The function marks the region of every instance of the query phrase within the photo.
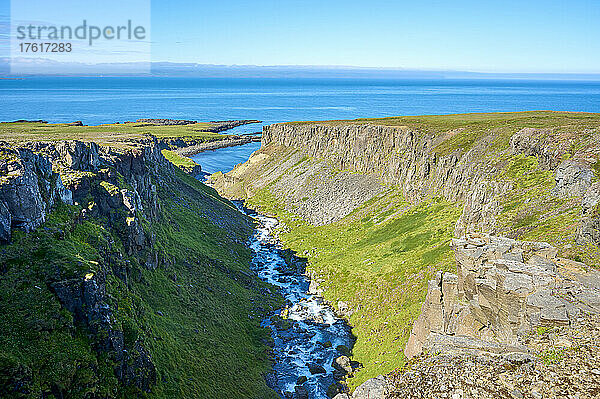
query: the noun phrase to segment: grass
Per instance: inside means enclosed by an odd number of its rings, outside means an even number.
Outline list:
[[[176,166],[180,168],[193,168],[198,165],[188,157],[184,157],[173,151],[169,150],[161,150],[164,157]]]
[[[505,194],[499,198],[502,208],[497,217],[497,234],[523,240],[546,242],[558,248],[563,256],[583,262],[589,266],[596,267],[600,266],[600,252],[594,245],[586,244],[576,241],[576,231],[581,215],[580,199],[554,195],[552,191],[555,186],[554,175],[552,171],[541,169],[536,157],[521,155],[508,156],[505,168],[499,173],[498,178],[512,183],[512,188]]]
[[[354,388],[368,379],[388,372],[402,365],[404,361],[403,349],[409,335],[412,323],[419,313],[426,291],[426,284],[436,270],[452,270],[454,263],[453,256],[449,246],[455,223],[460,214],[460,207],[437,198],[413,206],[405,201],[397,189],[391,188],[385,193],[371,200],[340,221],[327,225],[316,227],[305,222],[293,214],[285,211],[283,206],[270,193],[267,187],[248,200],[249,205],[278,217],[287,226],[278,234],[284,245],[309,260],[308,270],[316,272],[323,281],[324,297],[335,305],[339,301],[344,301],[355,310],[349,321],[357,338],[353,351],[354,358],[365,365],[349,383]]]
[[[501,128],[506,127],[522,129],[526,127],[537,128],[545,128],[560,125],[569,125],[589,127],[600,125],[600,114],[596,113],[563,112],[547,111],[528,111],[526,112],[484,113],[474,113],[439,115],[406,116],[379,118],[365,118],[350,120],[339,120],[311,122],[290,122],[290,124],[310,124],[315,123],[331,125],[368,124],[386,126],[405,126],[425,132],[438,134],[450,130],[465,128],[471,129],[478,128]]]
[[[71,140],[91,141],[101,144],[117,147],[124,147],[131,146],[135,141],[151,135],[160,139],[179,139],[201,141],[217,140],[227,136],[205,130],[214,124],[210,123],[199,123],[187,125],[160,126],[139,123],[105,124],[94,126],[70,126],[66,124],[35,123],[33,122],[13,123],[1,122],[0,127],[0,140],[12,143],[17,143],[42,140],[46,141]]]
[[[0,246],[0,397],[65,397],[234,398],[274,398],[276,394],[266,386],[264,375],[270,368],[269,352],[265,343],[269,335],[259,324],[265,314],[281,304],[268,285],[253,276],[249,268],[251,252],[244,244],[254,228],[229,202],[219,197],[216,192],[176,168],[171,176],[152,175],[151,180],[158,186],[159,217],[151,221],[139,214],[146,235],[156,237],[153,249],[161,260],[158,268],[150,269],[144,266],[148,253],[146,249],[129,255],[125,250],[123,226],[100,215],[81,220],[78,216],[83,206],[61,205],[52,211],[46,223],[30,235],[14,230],[13,243]],[[95,350],[98,337],[92,334],[63,307],[52,290],[53,282],[82,278],[105,272],[107,297],[113,313],[115,329],[123,331],[127,351],[138,340],[143,343],[157,369],[158,383],[146,395],[118,382],[114,372],[115,363],[110,353]],[[123,176],[115,176],[114,181],[93,181],[109,193],[123,188]],[[19,386],[20,394],[11,389]]]

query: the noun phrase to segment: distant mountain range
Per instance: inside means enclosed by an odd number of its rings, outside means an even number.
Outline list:
[[[31,59],[25,58],[12,60],[13,66],[17,66],[19,73],[11,73],[10,66],[11,62],[10,58],[0,58],[0,77],[41,76],[148,76],[215,78],[342,78],[355,79],[359,78],[380,79],[532,79],[555,80],[600,80],[600,73],[595,74],[553,73],[488,73],[482,72],[431,70],[415,70],[399,68],[383,68],[340,66],[299,66],[295,65],[271,66],[241,65],[220,65],[189,63],[155,62],[149,63],[130,63],[98,64],[66,63],[43,59]],[[138,71],[152,71],[149,73],[142,73]]]

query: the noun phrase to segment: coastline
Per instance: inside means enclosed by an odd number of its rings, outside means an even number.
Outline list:
[[[201,142],[187,146],[181,147],[174,150],[177,153],[182,156],[189,157],[205,151],[237,146],[248,144],[254,142],[261,142],[261,136],[249,136],[247,137],[233,136],[229,138],[205,142]]]

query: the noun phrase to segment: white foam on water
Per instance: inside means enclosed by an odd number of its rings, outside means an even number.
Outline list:
[[[308,377],[304,387],[308,390],[310,398],[327,398],[326,392],[329,385],[334,383],[332,361],[341,354],[335,348],[340,345],[350,346],[351,338],[349,329],[343,320],[339,319],[331,307],[319,297],[307,293],[309,282],[308,278],[299,272],[293,274],[282,272],[288,267],[281,253],[282,248],[274,236],[274,232],[279,223],[275,218],[254,214],[250,216],[260,223],[249,245],[253,252],[253,268],[260,278],[280,288],[280,292],[288,303],[288,319],[293,322],[293,327],[284,331],[277,330],[269,318],[263,321],[263,325],[271,329],[271,334],[274,340],[273,350],[275,357],[274,371],[277,378],[277,389],[282,396],[285,391],[294,392],[297,378],[301,376]],[[326,370],[325,374],[310,374],[309,363],[318,364]],[[280,309],[273,314],[281,314]],[[323,344],[330,342],[331,346]]]

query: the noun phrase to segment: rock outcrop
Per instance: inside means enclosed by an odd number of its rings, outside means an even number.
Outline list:
[[[58,201],[72,203],[72,196],[70,191],[64,187],[60,175],[52,171],[52,164],[48,159],[25,148],[13,149],[4,144],[0,144],[0,240],[5,241],[10,240],[10,228],[18,228],[29,232],[43,223],[51,207]]]
[[[563,161],[556,169],[555,174],[556,186],[553,191],[554,194],[558,196],[581,196],[585,194],[586,190],[590,187],[593,176],[593,171],[584,163],[573,160]]]
[[[428,397],[462,399],[506,398],[561,398],[565,397],[594,398],[600,394],[600,355],[597,350],[600,340],[600,272],[586,270],[585,265],[557,256],[557,250],[545,243],[519,241],[486,235],[472,234],[452,242],[457,264],[457,274],[441,272],[429,284],[427,295],[421,314],[414,324],[405,352],[410,361],[404,369],[369,380],[358,387],[352,395],[340,394],[337,399],[378,398],[423,398]]]
[[[587,272],[585,266],[574,261],[557,257],[557,250],[545,243],[519,241],[486,235],[472,235],[460,239],[455,239],[452,243],[457,263],[457,275],[439,272],[435,280],[430,281],[426,299],[421,314],[415,323],[405,350],[406,356],[410,358],[420,354],[425,350],[434,351],[457,349],[476,352],[506,353],[513,352],[527,352],[527,348],[522,345],[521,338],[538,327],[558,325],[570,325],[585,313],[600,314],[600,272]]]
[[[141,119],[137,119],[136,122],[137,123],[165,126],[184,125],[194,124],[198,121],[188,120],[165,119],[155,118],[143,118]]]
[[[116,374],[126,384],[135,386],[145,392],[150,392],[151,387],[156,383],[156,369],[151,357],[140,341],[136,341],[129,351],[125,349],[124,336],[114,316],[114,310],[110,305],[110,299],[106,292],[106,280],[103,273],[97,274],[89,273],[82,279],[74,279],[56,282],[52,284],[52,288],[65,308],[74,314],[77,321],[84,324],[97,338],[97,349],[109,354],[117,365]]]

